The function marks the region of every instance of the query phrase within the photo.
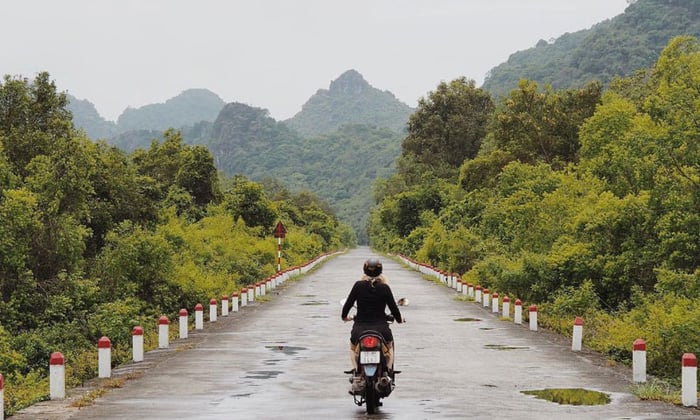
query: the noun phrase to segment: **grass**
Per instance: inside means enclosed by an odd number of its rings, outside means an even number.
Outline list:
[[[99,387],[96,388],[89,391],[80,398],[72,402],[70,406],[74,407],[81,408],[90,406],[94,404],[94,401],[104,395],[110,389],[122,388],[127,380],[137,379],[143,376],[143,371],[134,371],[117,378],[109,378],[101,381]]]
[[[678,405],[681,404],[681,393],[673,386],[657,379],[653,379],[647,383],[635,384],[631,392],[641,400],[646,400],[661,401]]]

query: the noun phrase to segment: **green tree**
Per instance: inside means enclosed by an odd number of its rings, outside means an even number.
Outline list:
[[[464,160],[474,158],[477,154],[486,132],[487,123],[494,109],[494,104],[489,94],[475,86],[474,81],[461,78],[447,83],[441,82],[435,91],[429,93],[428,98],[420,98],[417,110],[409,117],[408,134],[402,144],[404,156],[410,155],[410,162],[433,169],[438,176],[453,176]]]
[[[72,137],[72,124],[70,112],[66,109],[67,99],[65,93],[57,93],[55,83],[50,80],[47,72],[41,72],[32,82],[25,78],[12,78],[8,76],[4,76],[4,83],[0,84],[0,141],[4,146],[4,153],[8,160],[13,166],[13,171],[23,177],[27,175],[26,167],[36,155],[49,155],[59,140]]]
[[[226,197],[227,209],[233,216],[234,220],[242,218],[247,226],[261,228],[262,233],[269,233],[275,224],[277,216],[271,204],[265,195],[261,185],[248,180],[242,176],[235,177],[235,183],[233,189]]]
[[[560,166],[566,162],[577,162],[579,147],[578,128],[584,120],[593,115],[596,106],[600,101],[602,86],[596,83],[592,83],[581,89],[559,92],[553,91],[550,85],[540,90],[535,82],[522,80],[517,88],[500,104],[493,119],[492,134],[497,147],[508,152],[521,161],[527,163],[543,162]]]

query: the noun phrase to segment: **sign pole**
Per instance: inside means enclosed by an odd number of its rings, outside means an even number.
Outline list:
[[[280,272],[281,270],[281,244],[282,238],[280,237],[278,237],[278,245],[277,264],[277,272]]]
[[[278,221],[274,231],[274,237],[277,238],[278,245],[277,264],[277,272],[281,272],[281,246],[282,240],[286,234],[286,230],[284,226],[281,221]]]

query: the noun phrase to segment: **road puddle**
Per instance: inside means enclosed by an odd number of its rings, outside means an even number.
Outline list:
[[[610,403],[610,395],[602,392],[589,390],[581,388],[550,388],[552,389],[532,390],[520,391],[524,394],[533,396],[536,398],[545,400],[563,405],[604,405]]]
[[[274,378],[284,372],[281,371],[251,371],[253,372],[248,372],[248,373],[245,377],[245,378],[256,379],[269,379]]]
[[[290,346],[279,344],[281,345],[273,345],[265,346],[266,348],[271,350],[275,352],[280,352],[290,356],[295,355],[300,351],[308,349],[304,347]]]
[[[329,301],[315,300],[313,301],[305,302],[300,304],[300,305],[305,306],[312,306],[325,305],[329,305]]]
[[[453,320],[456,322],[478,322],[482,320],[478,318],[477,318],[458,318]]]
[[[488,344],[483,347],[487,349],[502,350],[512,350],[529,349],[529,347],[525,346],[515,346],[496,344]]]

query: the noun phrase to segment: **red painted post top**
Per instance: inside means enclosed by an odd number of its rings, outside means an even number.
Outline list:
[[[507,296],[506,295],[503,299],[503,303],[509,303],[510,301],[509,297]]]
[[[633,351],[646,351],[646,344],[645,340],[641,339],[636,339],[633,343]]]
[[[195,305],[195,311],[203,311],[203,305],[199,303]]]
[[[694,353],[684,353],[682,357],[682,366],[685,367],[697,367],[697,359]]]
[[[4,387],[4,379],[2,374],[0,374],[0,391],[2,391]]]
[[[142,327],[140,326],[134,326],[132,330],[132,336],[143,336],[144,332]]]
[[[574,323],[575,326],[582,326],[583,324],[583,319],[580,317],[576,317]]]
[[[522,301],[520,299],[516,299],[515,301],[515,305],[517,306],[521,306],[522,305]]]
[[[498,296],[499,296],[497,292],[494,292],[492,295],[493,298],[498,298]]]
[[[481,286],[479,285],[477,285],[476,288],[476,290],[481,290]]]
[[[242,288],[241,292],[242,294],[246,294],[247,292],[247,288]]]
[[[463,282],[461,278],[458,278],[457,281],[458,284],[462,284]]]
[[[537,312],[537,306],[533,304],[529,308],[529,312]]]
[[[473,288],[473,284],[472,283],[468,283],[467,286],[471,288],[472,286]]]
[[[169,325],[169,319],[165,316],[164,315],[160,317],[159,320],[158,324],[161,325]]]
[[[50,357],[50,362],[49,360],[50,365],[54,366],[59,365],[64,365],[65,363],[65,358],[63,354],[59,352],[53,352]]]
[[[228,301],[226,300],[228,300],[228,296],[226,295],[222,295],[222,300]]]
[[[232,295],[233,298],[238,298],[238,292],[233,292]]]
[[[488,294],[489,293],[489,289],[488,288],[484,288],[483,291],[484,294]]]
[[[188,316],[188,312],[187,309],[183,308],[181,310],[180,308],[179,315],[180,317],[184,317]]]
[[[215,305],[217,304],[217,300],[214,298],[213,297],[210,301],[210,305]]]
[[[105,336],[102,336],[98,341],[98,348],[102,349],[105,348],[111,348],[111,342],[109,338]]]

